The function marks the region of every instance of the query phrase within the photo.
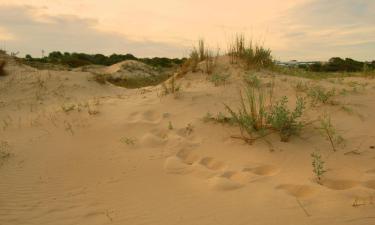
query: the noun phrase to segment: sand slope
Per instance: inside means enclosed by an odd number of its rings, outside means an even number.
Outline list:
[[[306,117],[313,120],[324,111],[331,112],[335,123],[346,141],[346,146],[333,153],[328,142],[312,126],[304,129],[301,137],[294,137],[287,143],[281,143],[277,135],[266,138],[270,142],[258,141],[251,146],[230,136],[239,134],[238,128],[211,122],[205,123],[202,119],[207,112],[214,114],[224,111],[223,102],[235,106],[238,102],[238,89],[242,84],[241,77],[243,71],[224,62],[219,65],[231,75],[228,85],[216,87],[202,73],[188,74],[178,81],[183,87],[179,99],[172,96],[160,97],[160,86],[129,90],[110,85],[100,85],[91,80],[91,74],[83,72],[25,70],[19,73],[17,64],[10,68],[12,72],[9,76],[0,78],[0,140],[9,143],[7,150],[13,155],[0,166],[0,224],[63,224],[133,224],[173,225],[230,224],[274,225],[279,224],[375,224],[375,144],[374,118],[375,108],[375,80],[363,78],[352,78],[315,81],[278,75],[276,79],[276,97],[286,95],[293,99],[297,95],[292,86],[298,81],[317,82],[323,85],[350,89],[351,82],[368,83],[364,89],[335,97],[341,105],[327,105],[308,109]],[[325,181],[320,185],[314,182],[310,154],[318,150],[324,156],[328,170]],[[264,82],[271,80],[271,74],[259,71],[258,75]],[[342,109],[342,105],[351,106],[350,113]]]

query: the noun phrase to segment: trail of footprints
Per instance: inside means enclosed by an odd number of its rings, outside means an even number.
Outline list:
[[[167,173],[176,174],[192,174],[200,178],[207,180],[209,185],[214,189],[221,190],[232,190],[237,189],[257,180],[273,176],[278,174],[280,170],[278,167],[270,165],[263,165],[251,167],[244,167],[239,170],[231,170],[227,164],[212,157],[203,157],[196,153],[197,152],[189,147],[197,146],[194,142],[186,141],[187,138],[184,129],[177,130],[175,134],[169,135],[169,138],[165,139],[167,135],[159,129],[155,129],[144,135],[141,140],[142,146],[147,147],[155,147],[167,144],[172,149],[180,147],[179,151],[165,160],[164,168]],[[374,179],[363,182],[354,180],[336,179],[325,179],[322,185],[331,190],[345,190],[360,186],[375,190],[375,169],[367,171],[367,175],[374,176]],[[300,184],[281,184],[275,188],[281,190],[292,196],[299,198],[303,198],[313,196],[318,190],[319,186],[315,186]],[[169,114],[163,114],[162,116],[153,110],[149,110],[142,113],[136,112],[130,115],[129,119],[130,123],[137,124],[141,124],[158,125],[164,118],[169,118]]]
[[[222,190],[231,190],[240,188],[246,185],[246,184],[265,177],[276,175],[280,171],[277,167],[266,165],[251,167],[245,167],[240,170],[230,170],[227,165],[223,162],[211,157],[201,157],[193,150],[182,149],[175,155],[167,158],[164,165],[166,172],[174,174],[185,174],[190,173],[200,178],[207,179],[208,183],[213,189]]]
[[[227,164],[212,157],[200,157],[194,150],[188,149],[182,149],[174,155],[167,158],[164,164],[164,168],[167,173],[176,174],[192,174],[200,178],[206,179],[208,183],[213,189],[220,190],[233,190],[241,188],[250,183],[268,177],[276,175],[279,173],[280,169],[271,165],[265,165],[250,167],[245,167],[239,170],[230,170]],[[322,184],[322,186],[335,191],[346,190],[362,185],[362,187],[375,190],[375,179],[363,182],[353,180],[337,179],[330,179],[326,178]],[[277,190],[281,190],[294,197],[301,198],[307,198],[313,196],[318,192],[319,186],[291,184],[283,184],[276,187]]]

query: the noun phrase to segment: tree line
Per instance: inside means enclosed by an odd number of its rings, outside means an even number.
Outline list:
[[[53,51],[46,56],[39,58],[34,58],[29,54],[25,56],[24,60],[31,63],[35,62],[40,63],[44,63],[59,64],[67,66],[74,68],[83,66],[88,65],[98,65],[109,66],[120,62],[126,60],[134,60],[139,61],[154,67],[171,67],[182,64],[186,59],[160,57],[148,58],[138,58],[131,54],[112,54],[108,56],[101,54],[72,53],[67,52]]]
[[[371,62],[363,62],[354,60],[350,58],[347,58],[343,59],[339,57],[334,57],[329,60],[329,61],[324,63],[318,62],[314,63],[310,65],[299,65],[300,68],[306,69],[315,72],[357,72],[375,70],[375,60]]]

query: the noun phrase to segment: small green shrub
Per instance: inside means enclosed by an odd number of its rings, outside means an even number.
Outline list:
[[[288,98],[285,96],[273,106],[268,116],[268,122],[272,128],[277,130],[279,132],[280,136],[282,142],[287,142],[292,135],[298,135],[303,125],[298,119],[302,116],[305,105],[303,98],[298,98],[296,104],[294,111],[290,111],[287,106]]]
[[[336,93],[335,89],[327,90],[324,87],[320,86],[317,85],[310,88],[308,92],[308,96],[310,97],[312,101],[312,105],[316,105],[317,103],[321,103],[325,104],[329,102],[335,94]]]
[[[225,74],[216,73],[212,74],[209,78],[209,80],[216,86],[225,85],[227,81],[230,76],[229,74]]]
[[[326,171],[324,167],[325,162],[322,159],[321,155],[318,153],[315,152],[311,154],[312,160],[313,172],[315,175],[318,183],[320,184],[323,176]]]
[[[342,136],[338,133],[336,129],[333,125],[331,121],[331,117],[326,115],[320,120],[320,126],[321,134],[327,138],[327,139],[330,143],[333,151],[337,151],[337,146],[344,143],[344,140]]]

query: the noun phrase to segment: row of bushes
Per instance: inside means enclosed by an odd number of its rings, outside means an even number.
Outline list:
[[[359,72],[363,71],[374,70],[375,68],[375,61],[369,62],[362,62],[354,60],[350,58],[343,59],[339,57],[333,57],[326,63],[322,63],[318,62],[310,65],[299,65],[300,68],[306,69],[315,72]]]
[[[87,65],[102,65],[107,66],[115,64],[125,60],[135,60],[143,62],[151,66],[156,67],[161,67],[166,68],[171,67],[182,64],[185,60],[183,59],[174,58],[174,59],[154,57],[155,58],[138,58],[131,54],[124,54],[126,55],[118,54],[113,54],[109,56],[106,56],[102,54],[71,53],[68,52],[62,53],[58,51],[55,51],[48,54],[50,55],[40,58],[34,58],[30,55],[26,55],[24,59],[26,63],[45,63],[65,65],[74,68]]]

